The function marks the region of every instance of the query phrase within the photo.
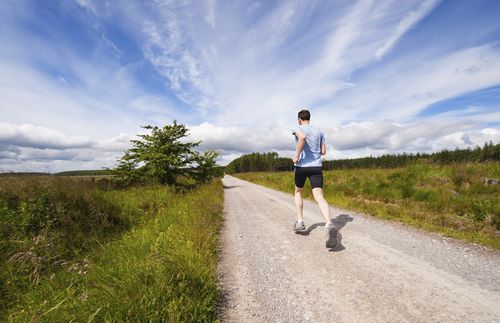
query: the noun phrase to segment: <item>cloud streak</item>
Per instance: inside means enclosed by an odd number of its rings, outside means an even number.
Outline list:
[[[375,54],[376,58],[380,60],[380,59],[394,47],[397,42],[403,35],[423,18],[427,16],[437,5],[441,0],[431,0],[429,1],[423,1],[418,8],[409,12],[404,18],[400,20],[395,30],[386,40],[382,47],[377,50]]]

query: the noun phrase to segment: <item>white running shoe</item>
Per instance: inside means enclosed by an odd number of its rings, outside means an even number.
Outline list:
[[[294,227],[294,231],[297,233],[303,232],[307,230],[306,229],[305,226],[304,221],[297,220],[295,223]]]
[[[335,227],[332,222],[330,222],[325,225],[326,233],[326,242],[325,244],[326,248],[332,249],[335,248],[338,243],[338,231]]]

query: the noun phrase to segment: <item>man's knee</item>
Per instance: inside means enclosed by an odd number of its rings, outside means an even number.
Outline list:
[[[302,193],[303,189],[304,188],[295,187],[295,193]]]
[[[319,202],[320,201],[324,199],[323,194],[323,189],[321,188],[313,188],[312,190],[314,199]]]

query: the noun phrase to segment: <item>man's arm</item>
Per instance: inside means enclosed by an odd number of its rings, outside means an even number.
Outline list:
[[[323,142],[321,145],[321,155],[326,155],[326,144]]]
[[[300,155],[303,150],[305,143],[305,141],[306,137],[304,133],[300,131],[296,131],[295,134],[297,138],[297,145],[295,154],[293,158],[293,161],[294,163],[298,162]]]

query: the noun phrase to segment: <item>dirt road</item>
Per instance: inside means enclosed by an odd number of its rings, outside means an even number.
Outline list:
[[[227,322],[487,322],[500,322],[500,253],[479,246],[467,244],[393,223],[374,219],[332,207],[331,211],[341,235],[341,243],[333,251],[324,247],[325,232],[323,220],[316,205],[305,201],[305,220],[308,231],[303,235],[297,235],[292,230],[295,214],[292,196],[228,176],[222,180],[225,187],[225,223],[222,235],[222,256],[219,271],[219,284],[223,296],[221,319]]]

